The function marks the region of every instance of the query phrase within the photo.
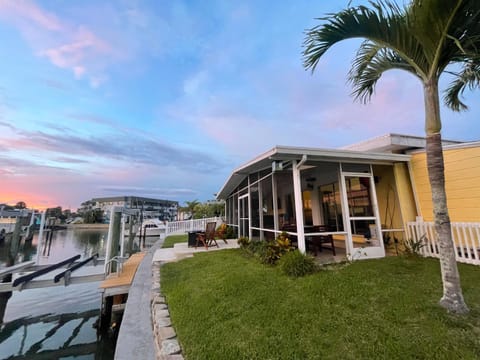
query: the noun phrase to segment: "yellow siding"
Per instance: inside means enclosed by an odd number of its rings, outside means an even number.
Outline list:
[[[380,218],[381,220],[382,228],[387,228],[394,229],[403,228],[403,224],[401,210],[397,195],[397,190],[395,184],[394,172],[392,166],[373,166],[373,172],[376,178],[376,185],[375,183]]]
[[[407,164],[403,163],[395,163],[394,166],[395,181],[400,205],[402,217],[404,222],[413,221],[415,220],[417,215],[417,211],[412,189],[410,176]]]
[[[444,151],[445,173],[447,200],[451,221],[456,222],[480,222],[480,146],[475,147],[453,149]],[[425,221],[433,221],[433,210],[431,196],[431,189],[429,183],[426,162],[426,155],[423,151],[422,153],[413,154],[411,163],[415,187],[421,213]]]

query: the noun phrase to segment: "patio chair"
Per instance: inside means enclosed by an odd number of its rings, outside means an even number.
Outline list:
[[[197,244],[202,243],[208,251],[208,247],[215,246],[219,247],[215,239],[216,227],[216,222],[209,222],[206,224],[206,228],[204,232],[198,232],[196,237],[196,241],[195,248],[199,245]]]

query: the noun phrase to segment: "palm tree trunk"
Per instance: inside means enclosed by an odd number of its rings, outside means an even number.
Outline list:
[[[455,253],[456,249],[452,238],[450,218],[449,218],[446,195],[445,186],[444,163],[441,136],[440,132],[441,128],[439,104],[438,85],[437,80],[424,84],[427,141],[426,148],[426,152],[428,171],[432,194],[433,210],[435,225],[435,230],[438,239],[441,271],[443,286],[443,296],[440,301],[440,305],[453,313],[463,314],[469,311],[463,297]]]

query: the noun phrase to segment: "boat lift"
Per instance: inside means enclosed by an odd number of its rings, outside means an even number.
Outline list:
[[[52,265],[47,266],[25,275],[21,276],[10,282],[0,283],[0,293],[10,291],[53,286],[74,284],[97,281],[101,281],[105,279],[105,275],[103,271],[100,273],[88,275],[83,275],[72,277],[71,274],[91,261],[96,265],[98,258],[98,253],[80,262],[75,263],[76,260],[80,259],[80,255],[76,255],[67,259]],[[0,270],[0,278],[3,278],[14,273],[27,270],[33,267],[38,268],[33,260],[19,264]],[[67,265],[67,269],[58,274],[52,279],[33,280],[39,277]],[[59,282],[63,279],[63,283]]]

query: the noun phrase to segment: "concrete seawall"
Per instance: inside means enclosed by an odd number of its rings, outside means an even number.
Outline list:
[[[161,292],[161,276],[160,272],[162,264],[167,262],[176,261],[193,256],[196,253],[226,249],[238,248],[237,240],[231,239],[224,242],[219,240],[218,247],[206,249],[202,247],[196,248],[189,248],[187,243],[178,243],[172,248],[160,249],[164,240],[158,240],[145,256],[137,271],[131,287],[117,341],[115,356],[116,360],[140,359],[145,360],[183,360],[182,351],[171,321],[167,303]]]

